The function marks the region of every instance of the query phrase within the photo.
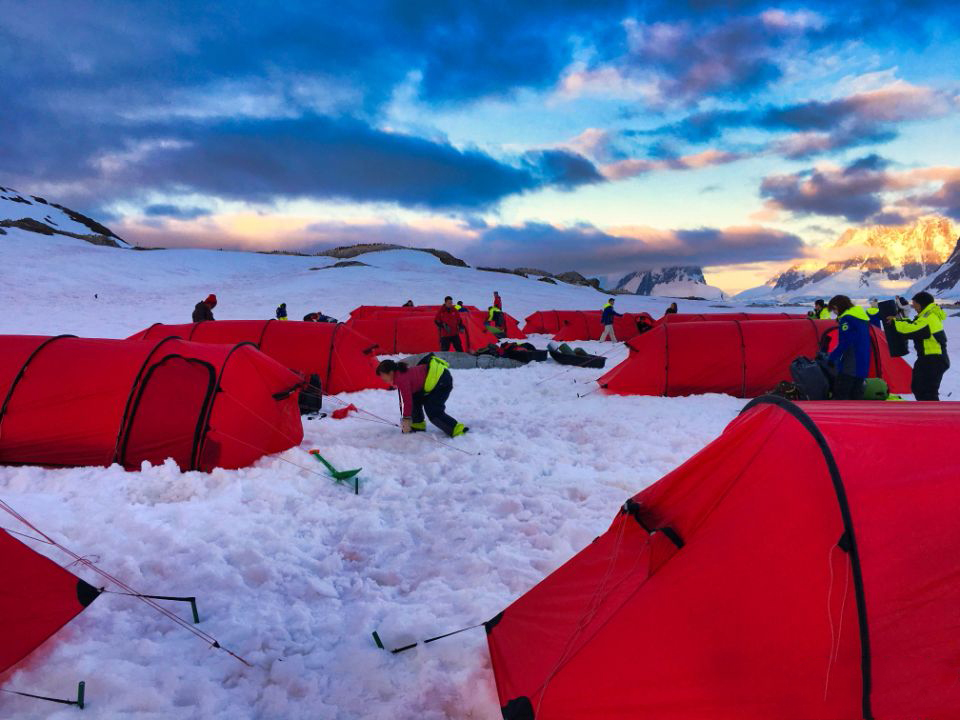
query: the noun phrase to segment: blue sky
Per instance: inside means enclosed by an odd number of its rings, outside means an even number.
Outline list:
[[[663,264],[699,264],[726,289],[750,287],[797,259],[818,257],[822,246],[850,225],[906,223],[928,213],[960,218],[960,79],[960,11],[948,3],[887,1],[836,3],[556,1],[468,2],[374,0],[362,3],[0,2],[0,184],[52,198],[103,219],[124,237],[146,245],[305,249],[382,240],[447,248],[473,262],[612,276]]]

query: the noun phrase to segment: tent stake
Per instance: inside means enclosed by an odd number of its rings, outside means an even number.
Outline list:
[[[76,700],[69,700],[44,696],[18,691],[0,688],[0,692],[36,699],[67,705],[74,705],[82,710],[85,706],[85,682],[81,680],[78,684]]]

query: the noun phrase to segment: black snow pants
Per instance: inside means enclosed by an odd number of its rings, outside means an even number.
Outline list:
[[[445,404],[453,388],[452,374],[448,370],[444,370],[433,390],[428,393],[420,391],[413,394],[413,405],[411,419],[414,424],[424,422],[424,412],[429,420],[448,435],[452,436],[457,421],[446,413]]]
[[[865,382],[863,378],[859,378],[855,376],[841,373],[835,378],[833,393],[830,399],[837,400],[863,400],[863,395]]]
[[[440,351],[447,351],[452,345],[457,352],[463,352],[462,342],[458,334],[455,336],[442,336],[440,339]]]
[[[943,355],[924,355],[917,358],[913,369],[911,389],[917,401],[939,401],[939,390],[942,378],[947,368],[947,362]]]

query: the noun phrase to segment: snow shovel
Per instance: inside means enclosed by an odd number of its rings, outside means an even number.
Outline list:
[[[337,482],[343,482],[354,478],[363,468],[359,468],[350,470],[339,471],[321,455],[317,449],[313,449],[309,451],[320,463],[324,465],[332,478]],[[358,479],[354,481],[355,489],[355,494],[358,494],[359,486]]]

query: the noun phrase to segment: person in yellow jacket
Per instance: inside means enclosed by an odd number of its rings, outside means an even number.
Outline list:
[[[814,311],[808,312],[808,316],[814,319],[827,320],[831,319],[830,311],[829,310],[822,299],[816,299],[814,302]]]
[[[917,315],[912,321],[891,318],[887,318],[887,323],[892,322],[897,332],[914,341],[917,357],[914,364],[911,388],[916,400],[938,401],[940,385],[944,374],[950,365],[947,353],[947,338],[943,327],[944,311],[935,303],[932,294],[925,292],[918,292],[913,298],[911,304]]]
[[[453,438],[465,434],[470,429],[446,413],[445,404],[453,388],[453,380],[447,362],[431,354],[412,367],[408,367],[406,363],[387,359],[379,363],[376,372],[381,379],[398,390],[402,416],[401,427],[402,433],[421,432],[426,430],[424,415],[435,425]]]

